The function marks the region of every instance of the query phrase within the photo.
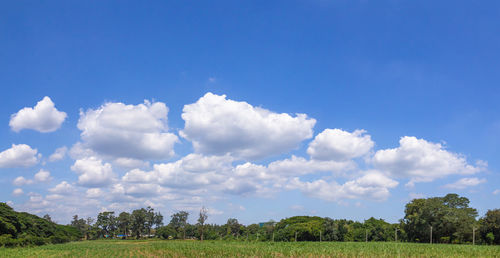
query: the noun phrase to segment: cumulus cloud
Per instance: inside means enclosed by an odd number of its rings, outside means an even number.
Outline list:
[[[104,193],[100,188],[89,188],[91,189],[87,189],[86,193],[86,197],[89,198],[102,198]]]
[[[102,160],[95,157],[89,157],[82,159],[76,160],[74,164],[70,169],[78,174],[79,174],[78,180],[78,184],[87,187],[94,187],[105,186],[111,184],[116,177],[112,170],[112,167],[110,163],[103,163]]]
[[[64,147],[57,148],[54,153],[49,156],[49,161],[52,162],[58,161],[63,159],[65,156],[67,152],[67,148],[66,146],[62,146]]]
[[[290,184],[286,188],[291,190],[298,189],[306,195],[312,197],[330,201],[341,201],[345,199],[369,199],[382,201],[388,198],[389,194],[389,189],[397,186],[398,182],[391,179],[379,172],[375,171],[369,171],[363,176],[354,180],[348,181],[342,185],[341,185],[334,181],[328,182],[322,179],[317,180],[310,182],[303,182],[297,177],[291,180]]]
[[[149,162],[143,161],[143,160],[127,158],[118,158],[114,160],[113,159],[113,164],[118,166],[118,167],[130,169],[137,168],[142,168],[149,167]]]
[[[375,167],[388,173],[393,176],[403,178],[411,178],[410,186],[415,182],[427,182],[453,174],[468,175],[478,173],[484,168],[480,166],[475,166],[468,164],[464,156],[445,150],[441,144],[429,142],[423,139],[418,139],[415,137],[404,136],[399,140],[400,146],[396,148],[390,149],[380,150],[376,152],[373,158],[373,163]]]
[[[58,111],[50,98],[46,96],[40,101],[37,104],[34,108],[26,107],[20,110],[16,113],[11,115],[11,118],[9,124],[13,131],[18,132],[24,129],[30,129],[45,133],[48,132],[52,132],[58,129],[61,125],[67,116],[65,112]]]
[[[180,187],[188,189],[217,184],[224,181],[227,177],[227,171],[231,170],[231,164],[232,158],[228,156],[205,156],[198,154],[190,154],[185,157],[175,162],[156,164],[153,166],[153,170],[148,172],[137,169],[131,170],[124,175],[122,179],[127,182],[144,183],[157,183],[163,186],[174,187]]]
[[[268,171],[270,174],[290,177],[302,175],[313,174],[320,172],[330,172],[334,174],[342,174],[342,173],[356,168],[356,164],[351,161],[330,161],[308,160],[302,157],[299,157],[292,155],[292,157],[288,159],[280,160],[272,162],[268,165]]]
[[[37,149],[32,149],[29,145],[23,144],[12,144],[12,147],[0,153],[0,168],[26,167],[30,167],[36,165],[39,160],[40,154],[38,154]]]
[[[283,113],[275,113],[259,107],[255,107],[245,102],[240,102],[227,99],[225,95],[218,95],[207,93],[195,103],[184,106],[182,117],[185,121],[185,127],[180,133],[182,137],[192,141],[195,151],[200,153],[212,155],[220,155],[229,154],[239,158],[248,159],[257,159],[287,152],[297,147],[303,140],[311,138],[316,121],[304,114],[297,114],[293,116]]]
[[[366,135],[364,130],[356,130],[352,133],[338,129],[325,129],[324,131],[317,135],[308,147],[307,152],[313,159],[322,160],[336,160],[338,161],[347,160],[363,156],[369,152],[373,148],[374,144],[370,135]]]
[[[83,149],[88,148],[99,154],[115,158],[146,159],[167,159],[174,155],[174,145],[178,140],[177,136],[168,132],[167,119],[168,109],[164,103],[158,102],[151,103],[145,100],[144,104],[132,105],[126,105],[122,103],[106,103],[96,110],[90,109],[85,112],[80,112],[80,118],[78,124],[78,128],[82,131],[81,136],[84,145]]]
[[[460,179],[453,183],[447,184],[444,186],[445,188],[456,189],[464,189],[470,187],[476,186],[478,185],[486,182],[486,179],[481,179],[474,177],[470,178],[464,178]]]
[[[33,180],[24,178],[23,176],[20,176],[16,178],[15,179],[13,182],[14,185],[19,186],[32,184],[34,183]]]
[[[24,193],[24,192],[21,188],[17,188],[13,190],[12,195],[17,196],[23,195]]]
[[[34,175],[34,180],[38,182],[47,182],[53,179],[52,178],[50,175],[50,172],[46,170],[42,169]]]
[[[34,179],[26,179],[26,178],[22,176],[16,177],[14,181],[13,180],[13,184],[17,186],[28,185],[32,184],[36,182],[47,182],[53,179],[50,176],[50,172],[42,169],[37,173],[35,174]]]
[[[56,194],[71,194],[75,192],[76,190],[76,188],[72,185],[66,181],[62,181],[54,187],[49,189],[49,192]]]

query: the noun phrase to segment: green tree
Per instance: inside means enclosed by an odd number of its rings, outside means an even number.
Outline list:
[[[483,238],[488,243],[493,244],[500,244],[500,209],[496,209],[492,210],[488,210],[484,217],[480,220],[480,231]]]
[[[124,234],[122,235],[128,236],[131,225],[131,216],[129,213],[125,212],[121,212],[118,216],[116,220],[117,220],[117,226],[119,233]]]
[[[175,212],[172,216],[171,214],[171,219],[169,225],[171,225],[176,231],[179,234],[182,229],[183,237],[181,238],[185,239],[186,235],[186,229],[187,221],[189,214],[188,212],[184,211],[180,211],[176,213]]]
[[[96,224],[102,231],[101,235],[114,235],[116,228],[116,217],[114,216],[114,212],[105,211],[107,212],[103,212],[99,213],[97,219]]]
[[[424,199],[415,199],[406,205],[405,210],[405,216],[403,220],[405,232],[409,241],[420,242],[430,242],[430,229],[432,226],[432,232],[433,242],[463,242],[472,240],[472,227],[474,226],[477,215],[477,211],[469,206],[469,200],[464,197],[460,197],[456,194],[449,194],[443,197],[436,197]]]
[[[197,221],[198,231],[200,236],[200,240],[203,241],[204,239],[204,237],[205,223],[208,217],[207,212],[208,212],[206,208],[204,207],[200,208],[199,217]]]
[[[147,211],[146,209],[142,208],[141,209],[137,209],[132,211],[131,218],[131,229],[136,238],[140,238],[143,233],[144,233],[146,229]]]

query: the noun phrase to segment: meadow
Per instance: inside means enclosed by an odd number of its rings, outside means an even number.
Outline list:
[[[71,242],[71,243],[21,248],[0,248],[0,257],[500,257],[500,246],[461,245],[441,244],[426,244],[383,242],[256,242],[206,241],[189,241],[175,240],[171,241],[161,240],[98,240],[92,241]]]

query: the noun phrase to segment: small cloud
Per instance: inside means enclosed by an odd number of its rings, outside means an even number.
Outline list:
[[[23,195],[24,193],[22,189],[20,188],[15,188],[17,189],[13,190],[12,195],[17,196]]]
[[[39,182],[47,182],[52,180],[52,177],[50,176],[50,172],[46,170],[42,169],[37,173],[35,174],[34,179],[35,180]]]
[[[456,189],[464,189],[470,187],[476,186],[478,185],[486,182],[486,179],[481,179],[474,177],[472,178],[463,178],[455,182],[450,184],[444,185],[445,188]]]
[[[301,205],[292,205],[291,207],[290,205],[290,209],[297,211],[303,211],[304,209],[305,208]]]
[[[33,183],[33,180],[27,179],[21,176],[17,177],[13,182],[13,184],[17,186],[28,185]]]
[[[493,194],[496,195],[500,194],[500,189],[497,189],[493,191]]]
[[[213,83],[217,82],[216,81],[216,78],[214,77],[209,77],[208,80],[208,82]]]
[[[65,156],[68,150],[66,146],[62,146],[64,147],[57,148],[54,153],[49,156],[49,161],[52,162],[58,161],[63,159]]]

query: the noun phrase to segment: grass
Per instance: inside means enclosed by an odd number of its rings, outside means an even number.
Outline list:
[[[464,245],[426,244],[379,242],[360,243],[352,242],[300,242],[294,243],[274,242],[254,242],[194,241],[136,240],[99,240],[97,241],[89,241],[75,242],[64,244],[22,248],[0,248],[0,257],[333,257],[459,257],[500,257],[500,246],[480,246]]]

